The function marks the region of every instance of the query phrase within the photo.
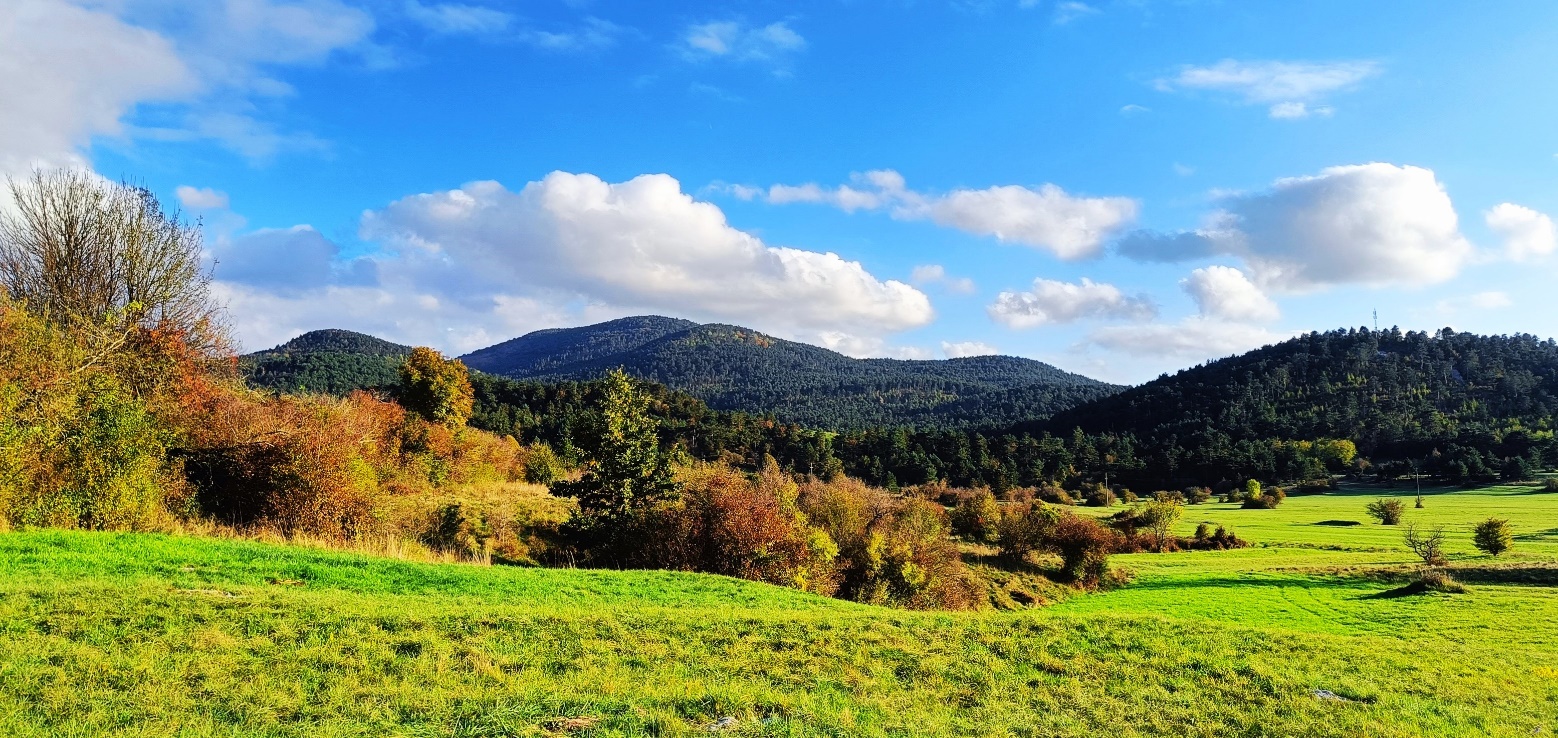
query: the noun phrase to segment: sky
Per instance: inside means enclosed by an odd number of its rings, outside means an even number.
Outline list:
[[[647,313],[735,324],[861,356],[940,358],[995,353],[1029,357],[1104,380],[1131,384],[1308,331],[1372,325],[1410,329],[1558,335],[1551,287],[1558,275],[1558,4],[1542,0],[1491,3],[1098,0],[822,0],[650,3],[589,0],[0,0],[0,173],[19,177],[36,168],[79,167],[146,186],[203,227],[216,286],[244,350],[267,348],[308,330],[335,326],[459,354],[533,331]]]

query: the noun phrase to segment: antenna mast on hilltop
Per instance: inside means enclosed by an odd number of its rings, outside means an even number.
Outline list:
[[[1374,309],[1373,312],[1374,332],[1379,333],[1378,313],[1377,309]]]

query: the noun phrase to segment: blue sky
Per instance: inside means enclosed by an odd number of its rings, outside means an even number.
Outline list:
[[[219,288],[246,349],[264,348],[310,328],[343,327],[459,353],[536,329],[649,312],[739,324],[861,355],[925,358],[994,352],[1033,357],[1104,379],[1131,382],[1310,330],[1380,323],[1408,328],[1558,335],[1558,312],[1548,306],[1558,240],[1550,214],[1558,213],[1558,4],[1002,0],[634,3],[605,0],[207,0],[10,0],[19,9],[0,29],[0,170],[66,165],[142,181],[204,222]]]

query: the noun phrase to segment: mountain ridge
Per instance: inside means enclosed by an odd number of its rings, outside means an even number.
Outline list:
[[[1035,419],[1119,388],[1033,360],[1005,355],[938,360],[855,359],[822,347],[785,340],[745,327],[720,323],[700,324],[655,316],[637,316],[590,326],[536,332],[460,357],[472,368],[512,378],[539,381],[588,380],[615,368],[696,396],[716,409],[773,414],[781,419],[815,427],[850,428],[890,425],[957,427]],[[975,396],[1003,396],[995,407],[1005,409],[999,418],[984,411],[947,413],[949,407],[971,408]],[[543,347],[562,352],[572,361],[536,360]]]

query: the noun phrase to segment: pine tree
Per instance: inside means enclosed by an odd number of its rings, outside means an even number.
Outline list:
[[[556,495],[577,498],[579,505],[576,527],[586,546],[609,545],[627,530],[638,514],[657,503],[674,496],[679,489],[674,480],[669,457],[661,450],[658,435],[658,422],[649,413],[649,396],[639,390],[625,371],[615,370],[605,376],[598,424],[586,441],[584,474],[577,481],[558,481],[550,489]]]

